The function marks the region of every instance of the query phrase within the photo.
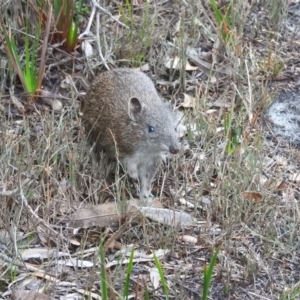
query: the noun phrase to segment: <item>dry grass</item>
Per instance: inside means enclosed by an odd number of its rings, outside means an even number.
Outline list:
[[[11,299],[10,291],[29,289],[38,290],[57,298],[73,293],[83,296],[83,290],[87,292],[87,299],[95,299],[100,294],[99,238],[115,241],[106,253],[107,263],[116,262],[113,266],[107,268],[110,290],[110,299],[122,299],[117,295],[122,292],[126,266],[120,263],[126,255],[116,251],[122,246],[135,245],[137,257],[143,257],[160,249],[170,250],[161,262],[170,290],[170,299],[201,299],[203,268],[217,245],[221,245],[211,291],[211,299],[299,299],[300,250],[299,237],[299,179],[300,155],[298,150],[289,147],[286,142],[271,138],[270,124],[264,119],[264,111],[271,102],[275,91],[293,87],[292,77],[298,76],[299,47],[295,40],[296,32],[289,31],[286,26],[288,8],[284,1],[273,0],[264,5],[253,4],[240,0],[227,12],[232,24],[227,33],[228,38],[224,43],[213,11],[207,1],[162,1],[130,5],[115,1],[104,8],[115,16],[120,15],[120,20],[130,28],[122,27],[106,14],[100,14],[99,24],[94,21],[91,31],[100,35],[91,43],[94,47],[94,58],[87,60],[78,55],[77,59],[56,49],[49,54],[44,83],[46,89],[57,91],[70,100],[64,100],[64,109],[55,113],[40,104],[21,115],[8,93],[12,84],[8,66],[1,67],[0,164],[0,274],[0,294],[2,299]],[[135,222],[125,216],[121,224],[106,227],[72,228],[66,220],[70,214],[107,201],[121,201],[129,198],[134,191],[133,183],[121,171],[113,178],[109,171],[116,168],[104,159],[96,162],[82,128],[79,112],[80,92],[85,90],[79,77],[91,77],[107,65],[111,67],[122,66],[137,67],[146,63],[150,66],[149,75],[154,79],[161,94],[179,105],[184,102],[184,93],[194,97],[194,108],[184,108],[190,147],[185,154],[172,161],[159,175],[154,184],[154,192],[163,199],[164,206],[187,212],[197,220],[197,225],[185,231],[149,221]],[[137,300],[147,284],[151,299],[164,299],[162,289],[149,282],[149,271],[155,264],[151,261],[135,263],[131,277],[131,295]],[[56,251],[52,258],[23,258],[24,249],[41,247]],[[90,267],[66,266],[65,261],[70,257],[93,263]],[[177,70],[165,68],[166,57],[178,57],[182,60]],[[206,64],[191,60],[190,49],[198,52],[198,58],[210,64],[216,72],[210,72]],[[199,67],[191,72],[185,67],[187,61]],[[10,10],[16,3],[12,0],[3,9]],[[19,84],[16,78],[14,91],[18,97]],[[19,277],[30,273],[31,277],[26,282]],[[179,199],[185,199],[191,206],[185,206]],[[97,53],[97,43],[101,46],[102,54]],[[58,251],[64,252],[64,258],[59,258]],[[225,151],[230,143],[232,152]],[[16,17],[16,11],[11,11],[12,17]],[[23,29],[14,24],[16,30]],[[57,63],[67,58],[63,64]]]

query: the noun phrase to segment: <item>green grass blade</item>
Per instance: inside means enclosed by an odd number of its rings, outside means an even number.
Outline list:
[[[100,265],[101,283],[101,295],[103,300],[108,300],[108,291],[106,275],[105,262],[105,253],[104,249],[103,240],[101,239],[99,250],[100,250]]]
[[[7,37],[6,41],[13,58],[18,68],[17,70],[19,75],[21,74],[21,75],[23,74],[20,60],[16,45],[13,37]]]
[[[26,86],[24,75],[21,64],[20,59],[15,42],[13,37],[10,32],[6,31],[5,23],[3,19],[1,13],[0,15],[0,19],[1,27],[2,29],[5,42],[4,45],[6,52],[13,67],[19,76],[20,79],[23,87],[25,91],[27,91]]]
[[[60,13],[60,12],[62,5],[62,1],[60,0],[54,0],[53,3],[53,9],[55,17],[57,18]]]
[[[221,13],[218,8],[217,4],[215,0],[210,0],[210,3],[212,8],[217,22],[219,26],[221,26],[223,21],[223,17]]]
[[[31,74],[32,68],[33,66],[31,65],[29,49],[29,36],[28,11],[28,1],[27,3],[27,11],[26,24],[25,45],[25,64],[24,77],[26,84],[27,90],[30,94],[32,91],[32,83],[33,85]]]
[[[217,24],[218,24],[220,33],[223,39],[226,41],[230,40],[231,37],[232,39],[231,29],[232,31],[232,24],[230,19],[227,14],[227,10],[225,8],[225,13],[221,12],[215,0],[210,0],[210,3],[213,10],[213,12],[215,16]]]
[[[155,265],[159,273],[160,279],[161,280],[164,293],[164,294],[166,297],[166,299],[169,299],[169,291],[167,283],[165,279],[161,265],[155,254],[154,255],[154,259]]]
[[[150,300],[150,297],[148,289],[146,285],[145,286],[145,295],[144,293],[145,300]]]
[[[132,271],[133,265],[134,251],[134,247],[131,252],[130,258],[129,261],[126,272],[126,277],[124,287],[123,293],[123,297],[124,299],[128,299],[129,292],[130,278]]]
[[[205,265],[204,270],[204,283],[202,300],[206,300],[208,296],[210,288],[211,281],[213,273],[214,266],[215,266],[220,247],[218,247],[215,252],[210,261],[208,269]]]
[[[76,45],[77,41],[78,33],[78,29],[77,22],[71,21],[70,26],[69,24],[69,29],[68,33],[67,40],[66,42],[68,51],[72,51]]]

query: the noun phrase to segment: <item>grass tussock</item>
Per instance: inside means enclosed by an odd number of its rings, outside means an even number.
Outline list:
[[[246,299],[246,295],[255,299],[297,299],[299,295],[299,151],[272,137],[270,125],[264,118],[264,112],[278,90],[294,87],[290,75],[295,68],[298,44],[294,42],[296,32],[290,30],[288,13],[293,7],[280,0],[264,1],[259,4],[246,1],[208,1],[172,2],[112,1],[96,9],[90,30],[94,35],[81,35],[87,27],[93,10],[86,1],[74,1],[68,23],[76,22],[78,29],[74,44],[68,49],[55,45],[45,21],[53,22],[60,13],[59,2],[48,19],[40,19],[33,8],[35,1],[10,1],[1,7],[2,43],[14,42],[15,46],[1,48],[0,127],[0,295],[5,300],[27,289],[18,284],[21,275],[29,274],[39,288],[33,291],[59,297],[73,293],[89,299],[129,299],[155,299],[161,297],[168,299],[210,299]],[[107,160],[104,153],[97,160],[83,130],[80,112],[81,95],[86,88],[85,81],[101,70],[118,66],[144,67],[155,82],[160,94],[185,113],[189,148],[178,157],[169,161],[159,173],[154,183],[153,193],[159,197],[164,207],[187,213],[196,220],[193,227],[170,226],[144,218],[137,221],[134,213],[126,213],[126,201],[135,195],[134,181],[130,180],[119,164]],[[95,216],[82,214],[86,208],[97,213],[97,206],[115,202],[118,208],[118,221],[102,227],[92,222],[87,226],[72,226],[71,215],[85,221]],[[22,76],[30,67],[44,70],[37,73],[38,91],[34,104],[27,101]],[[62,108],[55,111],[43,97],[46,93],[61,103]],[[86,48],[76,47],[85,40],[92,48],[92,56],[87,58]],[[13,50],[18,56],[17,66],[10,54]],[[105,217],[113,219],[112,212],[108,211]],[[61,288],[66,281],[71,289]],[[49,3],[44,1],[43,15]],[[38,36],[33,37],[37,29],[40,24]],[[28,56],[31,52],[36,50],[36,56]],[[47,254],[41,255],[42,249],[47,249]],[[37,255],[28,254],[28,248]],[[41,58],[44,66],[40,68]]]

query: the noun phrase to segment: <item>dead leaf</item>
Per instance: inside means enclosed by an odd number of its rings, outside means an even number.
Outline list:
[[[242,195],[244,198],[244,199],[252,201],[256,203],[260,202],[262,198],[262,197],[261,193],[252,191],[246,191],[242,193]]]
[[[194,204],[182,198],[179,199],[180,204],[181,204],[189,208],[193,208],[196,206]]]
[[[292,181],[300,182],[300,173],[299,172],[297,173],[292,174],[291,178],[289,179]]]
[[[215,109],[208,109],[205,113],[208,115],[214,116],[218,114],[219,110]]]
[[[78,268],[90,268],[94,266],[94,264],[93,262],[80,259],[74,258],[70,258],[72,259],[64,260],[57,260],[56,263],[58,265],[68,266]]]
[[[70,226],[74,227],[87,228],[97,226],[104,227],[108,227],[114,224],[118,224],[123,214],[120,209],[115,202],[111,202],[102,204],[90,207],[91,208],[81,208],[75,213],[68,216],[68,220],[63,218],[63,221],[70,221]]]
[[[45,273],[45,271],[41,270],[37,271],[31,274],[34,276],[41,279],[53,282],[55,282],[55,284],[59,284],[61,282],[55,277],[53,277]],[[74,287],[74,284],[73,285]]]
[[[87,58],[93,56],[93,48],[90,42],[86,40],[84,40],[81,45],[81,48]]]
[[[104,246],[104,249],[105,251],[110,248],[115,249],[118,247],[120,250],[120,245],[116,240],[121,237],[125,230],[126,230],[127,226],[126,221],[111,237],[107,240]]]
[[[71,239],[70,238],[70,242],[72,245],[77,247],[81,245],[77,240]]]
[[[216,77],[216,73],[218,73],[228,75],[233,75],[234,73],[234,69],[233,69],[229,66],[222,66],[216,69],[214,69],[214,65],[208,62],[203,60],[200,58],[196,49],[189,48],[186,53],[187,53],[188,58],[192,60],[208,77],[212,77],[212,75],[215,75]],[[216,79],[214,76],[214,81],[216,81]]]
[[[181,104],[182,107],[189,108],[195,108],[196,103],[196,99],[193,97],[185,93],[183,93],[184,95],[184,99],[182,103]]]
[[[205,73],[209,76],[213,75],[211,74],[213,67],[214,66],[210,63],[203,60],[199,58],[198,52],[194,49],[189,48],[186,52],[188,57]]]
[[[224,100],[218,100],[216,101],[211,105],[215,107],[228,108],[232,108],[232,106],[233,106],[231,102]]]
[[[182,68],[182,60],[178,57],[176,56],[175,58],[169,57],[166,58],[164,64],[166,68],[170,69],[174,69],[178,70]],[[193,66],[187,61],[185,65],[185,69],[186,71],[190,71],[197,70],[198,68],[197,66]]]
[[[11,95],[11,99],[13,103],[17,108],[22,115],[25,111],[25,108],[23,104],[13,95]]]
[[[138,199],[137,200],[123,201],[120,205],[115,202],[111,202],[90,207],[91,208],[83,208],[79,209],[76,213],[70,215],[66,218],[58,218],[59,221],[66,222],[70,222],[70,226],[75,227],[84,228],[88,228],[96,226],[103,227],[108,227],[112,225],[119,224],[123,218],[131,218],[134,220],[139,220],[143,217],[137,212],[139,211],[135,208],[143,203]],[[161,201],[154,199],[151,204],[152,207],[162,207]]]
[[[21,300],[55,300],[55,298],[48,296],[44,294],[38,292],[32,291],[20,290],[22,291],[19,291],[13,292],[13,295],[14,299]]]
[[[287,182],[283,180],[282,182],[281,180],[281,182],[277,187],[278,190],[282,190],[284,191],[288,189],[289,187],[290,189],[290,183]]]
[[[137,208],[142,205],[142,201],[138,200],[124,201],[120,204],[118,204],[115,202],[111,202],[99,205],[93,206],[89,208],[81,208],[75,213],[63,218],[57,218],[58,221],[63,222],[69,222],[69,225],[76,228],[88,228],[96,226],[107,227],[118,224],[124,219],[131,219],[136,221],[140,221],[144,216]],[[151,206],[153,209],[163,207],[159,199],[155,199],[151,202]]]
[[[70,254],[63,252],[57,252],[56,249],[38,248],[33,248],[29,249],[26,249],[21,252],[21,254],[22,260],[26,261],[33,258],[37,259],[37,258],[42,260],[50,258],[65,256],[67,256]]]
[[[153,259],[154,255],[159,259],[160,259],[164,257],[169,253],[170,253],[170,250],[166,249],[158,249],[149,255],[148,256],[148,257],[152,257]]]
[[[166,249],[159,249],[153,253],[146,255],[143,253],[137,250],[134,251],[134,257],[133,261],[134,263],[139,262],[147,262],[154,261],[154,255],[159,259],[161,259],[165,257],[169,252],[170,254],[170,250]],[[105,268],[108,269],[112,267],[113,266],[119,265],[120,263],[124,265],[129,263],[130,259],[128,258],[120,260],[120,255],[117,255],[118,254],[122,253],[122,256],[126,256],[129,257],[131,253],[131,249],[127,249],[127,247],[123,247],[121,250],[116,253],[116,258],[115,260],[111,261],[105,265]],[[124,252],[128,253],[126,254],[128,255],[124,255]]]
[[[150,70],[149,65],[148,63],[147,63],[143,65],[138,68],[136,68],[137,70],[145,72]]]
[[[62,104],[58,99],[48,98],[43,98],[46,103],[51,106],[51,107],[54,111],[58,111],[62,109]]]
[[[193,71],[198,69],[198,67],[196,66],[192,66],[187,60],[185,70],[188,71]]]
[[[138,210],[142,212],[144,216],[158,222],[159,223],[173,227],[177,227],[178,226],[182,228],[185,227],[189,227],[195,225],[194,219],[188,214],[184,212],[180,211],[175,211],[168,209],[161,208],[145,207],[139,207]]]
[[[183,236],[179,236],[178,239],[179,241],[191,244],[196,244],[198,240],[197,239],[197,238],[191,236],[185,235],[181,235]]]
[[[155,290],[156,289],[159,287],[160,281],[160,277],[159,272],[157,268],[150,268],[149,272],[150,274],[150,279],[152,284]]]
[[[120,264],[125,265],[129,263],[130,261],[130,259],[121,259],[123,260],[118,259],[117,260],[111,261],[104,266],[106,267],[104,268],[109,269],[114,266],[119,266]],[[155,259],[149,258],[136,258],[138,259],[133,259],[133,261],[134,263],[149,262],[153,261]]]

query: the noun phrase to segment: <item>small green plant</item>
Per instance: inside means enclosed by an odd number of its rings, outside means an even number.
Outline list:
[[[7,26],[4,18],[2,14],[0,14],[0,23],[2,30],[2,34],[4,41],[5,50],[12,68],[15,70],[19,77],[22,85],[29,98],[29,102],[33,102],[35,96],[38,96],[42,82],[45,67],[47,43],[50,29],[50,17],[48,17],[41,54],[39,67],[37,67],[39,42],[39,39],[41,35],[42,25],[42,21],[40,17],[34,33],[34,38],[30,38],[29,15],[28,6],[27,4],[26,19],[26,31],[24,39],[24,53],[19,53],[15,39],[10,26],[8,22],[9,18],[5,18],[8,24]]]
[[[284,66],[284,61],[275,53],[271,51],[270,50],[267,54],[267,56],[262,62],[258,63],[258,66],[260,70],[260,74],[261,74],[264,76],[270,76],[274,78],[277,78],[280,74],[280,73],[283,69],[285,65]]]
[[[78,25],[84,17],[89,11],[88,7],[83,3],[83,0],[53,0],[53,11],[54,21],[52,25],[52,29],[51,42],[60,44],[62,48],[68,52],[70,52],[74,50],[78,42]],[[45,16],[44,8],[48,6],[48,1],[44,0],[40,0],[37,2],[39,10],[35,10],[37,14]]]
[[[213,255],[210,260],[210,262],[208,267],[208,269],[206,265],[204,268],[204,285],[203,289],[202,300],[206,300],[208,297],[210,289],[211,281],[213,273],[213,270],[216,263],[217,258],[220,248],[218,247]]]
[[[287,293],[286,291],[280,296],[280,300],[295,300],[299,299],[300,291],[300,289],[292,291],[291,291]]]
[[[55,19],[55,24],[51,24],[52,8],[51,4],[47,5],[46,0],[39,0],[36,8],[28,0],[26,9],[25,22],[24,51],[20,52],[18,43],[14,35],[9,21],[9,17],[0,14],[0,22],[1,28],[0,41],[3,42],[4,48],[9,59],[10,66],[17,74],[20,80],[24,90],[27,94],[30,103],[34,102],[40,94],[46,61],[46,53],[50,32],[51,25],[58,30],[52,36],[52,41],[61,43],[66,51],[73,51],[77,43],[78,25],[78,19],[86,10],[82,0],[74,2],[74,0],[53,0],[53,11]],[[36,17],[32,23],[29,22],[30,18],[29,8],[35,13]],[[43,35],[42,52],[38,51],[42,37],[42,31]],[[75,13],[77,17],[74,17]]]
[[[130,48],[126,56],[127,60],[129,55],[130,59],[130,62],[133,67],[139,67],[145,62],[146,58],[146,52],[150,45],[151,45],[153,29],[155,25],[155,17],[149,13],[149,7],[147,1],[142,11],[141,15],[134,15],[134,8],[132,2],[128,0],[125,0],[123,5],[119,7],[119,11],[121,15],[123,23],[129,28],[126,34],[126,43]],[[140,41],[137,45],[136,40]],[[134,45],[134,48],[131,46]]]
[[[288,9],[288,2],[283,0],[273,0],[271,1],[266,1],[263,4],[265,11],[268,11],[268,16],[270,21],[269,23],[274,31],[277,31],[280,26],[281,26],[282,22],[287,15]]]
[[[122,22],[130,28],[133,28],[134,24],[133,6],[133,5],[130,0],[125,0],[124,5],[124,7],[122,6],[119,7],[119,10],[122,17]],[[131,35],[130,38],[132,38],[132,34],[133,34],[132,30],[130,30]]]
[[[75,3],[75,14],[76,12],[75,16],[79,16],[78,17],[79,20],[84,15],[88,13],[89,13],[89,9],[83,2],[83,0],[76,0]]]
[[[299,299],[300,291],[300,281],[299,281],[292,286],[290,287],[285,287],[282,292],[279,299],[282,300],[295,300]]]
[[[17,264],[16,266],[13,262],[12,265],[9,270],[10,281],[13,282],[17,279],[18,271],[18,269]]]
[[[226,145],[226,152],[227,154],[231,154],[235,152],[239,145],[240,134],[240,130],[235,128],[233,125],[233,110],[229,110],[231,111],[225,116],[224,121],[224,133],[226,137],[227,140]]]
[[[216,21],[219,27],[220,33],[223,40],[223,41],[227,42],[231,40],[232,40],[233,36],[232,31],[232,27],[233,27],[230,19],[228,16],[228,8],[227,10],[224,6],[223,9],[223,11],[220,10],[215,0],[210,0],[210,3],[214,13]]]

